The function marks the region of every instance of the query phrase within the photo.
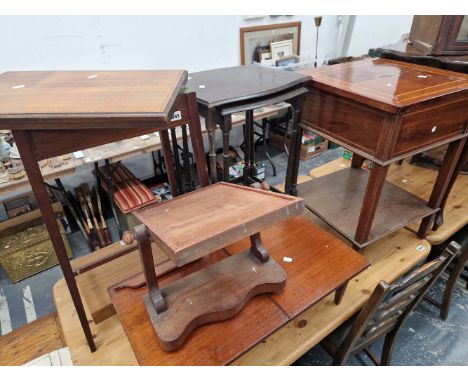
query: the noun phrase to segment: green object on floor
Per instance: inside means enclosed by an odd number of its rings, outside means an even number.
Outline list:
[[[352,158],[353,154],[352,152],[348,150],[344,150],[343,154],[343,158],[349,160],[353,159]]]

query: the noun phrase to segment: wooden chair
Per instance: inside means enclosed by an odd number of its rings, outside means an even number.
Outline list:
[[[456,242],[452,242],[438,258],[427,263],[405,276],[400,280],[392,284],[382,281],[378,284],[368,301],[357,315],[351,318],[321,342],[322,347],[333,357],[333,365],[345,365],[349,357],[361,351],[365,352],[376,365],[390,365],[396,338],[401,327],[412,311],[454,257],[460,251],[460,247]],[[382,353],[380,362],[369,347],[378,339],[385,334],[385,338]]]
[[[458,243],[461,247],[460,255],[455,258],[449,268],[450,274],[442,297],[442,301],[440,302],[426,295],[424,299],[434,305],[440,308],[440,319],[446,320],[448,316],[451,300],[458,280],[460,276],[464,277],[463,272],[468,266],[468,226],[465,227],[450,238]],[[446,246],[451,244],[449,243],[445,242],[433,248],[437,251],[443,251]],[[468,289],[468,280],[466,280],[466,289]]]

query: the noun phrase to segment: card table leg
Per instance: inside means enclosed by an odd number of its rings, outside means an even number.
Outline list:
[[[467,138],[463,138],[463,139],[452,142],[449,145],[432,191],[428,204],[429,207],[436,209],[441,207],[443,200],[448,197],[449,189],[449,185],[452,181],[452,176],[458,163],[467,140]],[[418,231],[418,237],[425,238],[431,228],[436,214],[432,214],[422,220],[421,224]]]
[[[201,187],[209,186],[210,182],[206,165],[205,152],[201,130],[200,119],[197,102],[196,95],[194,92],[186,93],[188,107],[190,118],[189,128],[194,157],[197,168],[198,177]],[[216,127],[216,123],[211,132],[212,145],[210,147],[211,172],[213,175],[213,169],[215,178],[213,182],[216,182],[216,156],[214,144],[214,130]],[[213,165],[213,160],[214,162],[214,168]],[[210,130],[209,135],[210,137]]]
[[[388,166],[381,166],[375,163],[374,163],[369,176],[360,214],[354,239],[356,242],[361,244],[366,242],[369,236],[372,226],[378,204],[388,170]]]
[[[80,322],[91,352],[95,351],[96,347],[86,314],[71,265],[69,261],[64,243],[62,239],[58,225],[38,163],[34,155],[34,149],[31,143],[28,131],[20,130],[14,130],[13,135],[16,143],[27,175],[36,199],[55,251],[66,282]]]

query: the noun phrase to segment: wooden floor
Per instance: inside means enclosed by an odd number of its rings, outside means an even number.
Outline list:
[[[98,350],[94,353],[89,352],[85,339],[64,280],[60,280],[54,287],[53,294],[57,310],[58,324],[63,334],[63,343],[52,316],[36,321],[34,328],[26,326],[0,339],[0,364],[22,364],[42,354],[68,346],[75,365],[136,365],[137,362],[117,317],[108,310],[109,302],[106,285],[102,278],[113,273],[113,266],[118,267],[116,271],[131,274],[139,269],[135,257],[126,256],[119,262],[112,262],[93,271],[93,277],[88,277],[86,288],[82,288],[85,304]],[[351,281],[343,300],[339,306],[334,305],[332,297],[325,299],[282,328],[235,361],[234,365],[287,365],[293,362],[354,313],[365,303],[376,284],[382,279],[391,282],[427,257],[430,250],[430,241],[418,239],[410,230],[401,229],[391,235],[365,248],[363,253],[372,263],[370,268]],[[466,224],[468,216],[466,195],[467,179],[459,177],[447,204],[445,223],[438,232],[429,236],[428,240],[446,240],[458,226]],[[406,189],[412,188],[424,198],[435,175],[433,171],[405,165],[398,168],[393,165],[389,172],[389,180]],[[339,159],[311,171],[310,176],[315,177],[337,170],[349,165],[350,161]],[[98,323],[93,322],[88,305],[99,311],[104,307],[109,317]],[[307,211],[306,216],[318,224],[328,229],[324,223]],[[33,338],[35,335],[35,340],[25,342],[24,338]],[[336,234],[342,241],[346,240]],[[114,283],[113,278],[107,281]]]
[[[60,334],[55,315],[49,315],[32,322],[24,326],[19,329],[0,337],[0,366],[17,366],[22,365],[40,356],[64,347]]]

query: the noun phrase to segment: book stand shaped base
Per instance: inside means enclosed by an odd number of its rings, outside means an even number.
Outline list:
[[[263,293],[280,293],[284,288],[286,280],[286,272],[269,256],[261,243],[260,233],[251,237],[252,246],[250,249],[224,259],[174,282],[160,289],[156,281],[154,269],[145,269],[146,280],[155,280],[147,283],[149,292],[143,298],[145,306],[161,346],[165,351],[173,351],[180,347],[195,328],[201,325],[228,319],[236,315],[253,296]],[[149,234],[144,234],[145,226],[139,226],[138,230],[143,231],[143,235],[137,237],[138,243],[149,242]],[[140,253],[145,257],[149,254]],[[142,248],[148,248],[143,244]]]
[[[260,232],[281,221],[303,212],[304,202],[300,198],[224,183],[219,183],[134,213],[141,224],[135,227],[133,237],[137,240],[148,292],[144,297],[145,306],[162,348],[167,351],[172,351],[180,347],[195,328],[203,324],[229,319],[238,313],[253,296],[262,293],[280,293],[285,287],[286,273],[269,255],[262,243]],[[228,257],[160,288],[157,280],[151,248],[151,240],[164,250],[177,266],[181,266],[221,249],[246,237],[250,237],[250,248],[244,251]]]

